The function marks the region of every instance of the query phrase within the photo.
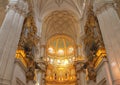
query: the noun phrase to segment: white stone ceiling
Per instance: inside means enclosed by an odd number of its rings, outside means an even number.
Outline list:
[[[77,34],[78,34],[80,30],[77,28],[81,28],[79,26],[79,24],[76,17],[71,14],[73,13],[66,11],[55,11],[53,12],[46,17],[43,23],[42,32],[42,37],[46,39],[45,40],[49,39],[52,35],[57,34],[65,34],[71,37],[76,40],[77,36]]]
[[[31,7],[33,10],[35,18],[36,24],[37,27],[39,31],[39,35],[44,37],[44,39],[46,39],[53,35],[57,33],[59,34],[63,33],[66,34],[75,39],[77,38],[80,32],[80,28],[79,23],[81,22],[79,22],[83,15],[85,11],[86,7],[88,4],[90,0],[28,0],[31,1],[32,7]],[[0,0],[0,27],[1,25],[1,24],[4,18],[5,14],[5,10],[7,3],[8,5],[8,0]],[[52,13],[57,13],[55,14]]]
[[[85,8],[85,7],[90,0],[32,0],[32,4],[33,8],[34,11],[36,16],[40,18],[39,19],[45,18],[43,17],[45,16],[52,11],[61,10],[70,10],[74,12],[75,14],[76,12],[76,15],[80,18],[81,18],[84,12]]]
[[[75,40],[77,40],[78,36],[80,32],[80,20],[83,16],[83,14],[84,14],[88,4],[90,0],[31,0],[32,6],[31,4],[34,13],[36,24],[37,27],[39,31],[39,35],[42,36],[43,41],[45,41],[53,35],[56,34],[66,34],[71,37]]]

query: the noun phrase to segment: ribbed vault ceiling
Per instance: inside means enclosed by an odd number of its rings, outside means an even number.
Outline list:
[[[73,38],[74,39],[78,38],[77,37],[77,35],[79,31],[78,23],[79,24],[76,17],[72,15],[72,13],[68,11],[55,11],[51,13],[45,18],[45,19],[43,23],[42,32],[42,37],[46,39],[45,40],[49,39],[50,37],[56,34],[65,34]]]
[[[75,14],[76,12],[76,14],[79,18],[82,17],[83,14],[86,6],[87,4],[90,0],[32,0],[32,3],[34,11],[36,16],[40,18],[39,19],[45,18],[43,17],[45,16],[52,11],[59,10],[70,10],[74,12]]]
[[[86,9],[90,0],[31,0],[32,4],[31,7],[34,13],[36,24],[39,31],[39,33],[42,38],[41,42],[42,41],[48,41],[46,40],[55,34],[65,34],[71,37],[75,40],[77,40],[78,36],[80,32],[80,20],[85,12]]]

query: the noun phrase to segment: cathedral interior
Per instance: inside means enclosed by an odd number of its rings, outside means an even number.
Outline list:
[[[0,85],[120,85],[120,0],[0,0]]]

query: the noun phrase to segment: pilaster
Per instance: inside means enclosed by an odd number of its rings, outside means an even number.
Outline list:
[[[119,46],[120,42],[119,44],[120,40],[119,41],[120,37],[120,22],[119,17],[114,7],[114,2],[111,1],[110,3],[109,0],[107,4],[107,2],[105,3],[99,3],[99,6],[98,6],[95,4],[94,6],[95,12],[97,16],[100,27],[100,28],[102,35],[106,50],[107,54],[107,56],[108,60],[111,73],[112,79],[112,81],[113,85],[116,85],[120,84],[120,61],[119,63],[120,59],[120,44]]]
[[[13,68],[14,64],[15,56],[16,51],[20,36],[21,31],[25,16],[23,15],[27,13],[27,7],[26,9],[27,2],[23,2],[26,4],[23,4],[22,0],[21,1],[19,0],[20,1],[15,1],[13,5],[12,1],[11,0],[8,6],[7,13],[3,23],[1,27],[0,34],[0,85],[11,85],[11,83]]]

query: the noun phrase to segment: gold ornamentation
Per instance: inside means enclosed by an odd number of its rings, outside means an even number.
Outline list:
[[[99,25],[97,19],[97,18],[94,13],[93,10],[92,6],[91,6],[88,11],[88,15],[85,27],[85,35],[84,40],[86,55],[88,58],[88,62],[83,66],[85,67],[87,76],[86,75],[87,80],[94,80],[95,82],[96,78],[96,75],[95,68],[97,68],[97,67],[103,59],[105,56],[106,58],[106,54],[103,41],[102,38]]]
[[[101,47],[101,49],[100,47],[96,53],[97,56],[94,60],[94,65],[96,69],[101,62],[102,62],[103,58],[106,58],[106,53],[105,48]]]
[[[21,62],[25,65],[23,66],[27,67],[27,62],[26,55],[24,51],[25,50],[17,50],[16,53],[16,58],[21,60]]]
[[[23,28],[21,34],[21,35],[18,46],[18,50],[16,52],[16,58],[20,59],[25,66],[26,66],[27,70],[26,74],[27,82],[30,80],[34,80],[35,75],[34,71],[35,73],[35,69],[37,66],[37,62],[36,64],[34,60],[35,54],[35,50],[37,50],[37,45],[39,41],[39,37],[37,35],[37,28],[36,28],[34,20],[31,14],[32,13],[29,13],[24,23]]]

